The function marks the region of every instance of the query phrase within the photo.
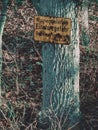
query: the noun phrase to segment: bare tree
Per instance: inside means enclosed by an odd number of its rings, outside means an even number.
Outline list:
[[[72,22],[71,33],[71,40],[70,45],[65,45],[51,44],[47,43],[43,44],[43,50],[42,48],[43,56],[43,89],[42,108],[43,114],[49,118],[51,123],[50,128],[50,130],[66,130],[71,127],[75,127],[78,123],[80,114],[79,111],[79,32],[77,16],[77,11],[78,13],[77,7],[78,1],[72,0],[36,0],[38,1],[33,0],[33,5],[34,3],[35,7],[40,15],[47,16],[62,17],[71,18]]]
[[[9,0],[2,0],[2,7],[0,19],[0,103],[1,101],[1,85],[2,71],[2,37],[5,24],[6,20],[7,7],[8,1]]]

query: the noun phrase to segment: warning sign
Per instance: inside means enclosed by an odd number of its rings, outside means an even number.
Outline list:
[[[35,16],[34,21],[34,39],[35,41],[46,42],[55,43],[62,44],[66,44],[66,45],[70,44],[71,27],[71,19],[67,18],[59,18],[53,17],[39,16]]]

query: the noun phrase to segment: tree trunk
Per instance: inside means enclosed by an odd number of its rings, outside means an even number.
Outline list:
[[[77,17],[77,10],[76,5],[77,7],[77,2],[74,0],[39,0],[39,3],[36,4],[39,5],[40,9],[40,15],[47,16],[71,18],[72,22],[71,37],[71,41],[70,45],[63,45],[57,44],[43,43],[43,50],[42,48],[43,56],[43,90],[42,105],[42,109],[41,116],[48,118],[50,122],[49,129],[50,130],[66,130],[69,128],[74,127],[78,124],[80,115],[79,110],[79,31]]]
[[[0,105],[1,103],[1,86],[2,72],[2,37],[5,23],[6,19],[6,15],[7,9],[8,0],[3,0],[2,5],[2,7],[0,19]]]
[[[88,7],[88,0],[83,0],[82,3],[82,45],[86,45],[85,46],[89,45],[90,40],[89,33],[89,25],[88,18],[89,20]]]

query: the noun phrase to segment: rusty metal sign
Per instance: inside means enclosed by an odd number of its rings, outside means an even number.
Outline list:
[[[34,39],[35,41],[44,42],[56,43],[60,44],[64,44],[68,45],[70,44],[71,30],[71,19],[67,18],[59,18],[53,17],[39,16],[35,16],[34,21]]]

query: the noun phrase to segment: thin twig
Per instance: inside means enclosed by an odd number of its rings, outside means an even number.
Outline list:
[[[71,127],[66,130],[70,130],[79,124],[81,122],[78,122],[76,123]]]

